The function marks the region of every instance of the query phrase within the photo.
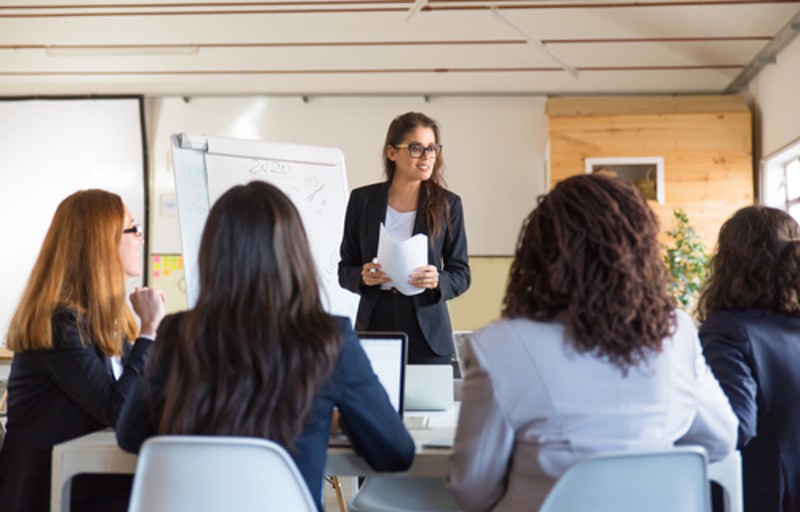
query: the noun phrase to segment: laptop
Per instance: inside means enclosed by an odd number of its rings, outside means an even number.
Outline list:
[[[405,376],[407,353],[407,337],[405,333],[399,332],[358,332],[360,343],[369,360],[373,370],[388,395],[390,402],[401,418],[403,414],[405,382]],[[349,441],[344,434],[332,434],[329,441],[330,446],[349,446]]]
[[[407,346],[407,334],[400,332],[358,332],[361,346],[370,361],[373,370],[386,391],[392,405],[401,417],[403,413],[406,372]]]
[[[454,404],[453,375],[453,366],[449,365],[407,365],[406,370],[404,406],[406,410],[423,411],[446,411],[452,408]]]

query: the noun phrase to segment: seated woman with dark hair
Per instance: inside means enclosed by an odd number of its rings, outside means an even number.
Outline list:
[[[129,397],[116,428],[120,447],[136,452],[147,437],[163,434],[216,435],[262,437],[276,442],[289,450],[320,509],[323,477],[334,405],[339,408],[340,421],[356,452],[378,471],[404,471],[410,466],[416,448],[373,370],[348,319],[329,315],[322,309],[317,272],[299,214],[289,199],[275,187],[261,181],[231,188],[212,207],[203,232],[199,254],[200,291],[196,306],[190,311],[166,317],[158,331],[155,350],[146,367],[144,378]]]
[[[703,322],[700,331],[706,358],[729,398],[739,421],[738,447],[742,450],[745,509],[749,512],[800,511],[800,370],[800,227],[792,217],[780,210],[759,206],[740,209],[721,227],[716,253],[712,260],[711,277],[700,299],[698,310]]]
[[[503,319],[475,333],[465,348],[462,404],[448,480],[460,506],[467,511],[506,511],[537,510],[558,477],[572,464],[594,452],[634,449],[665,449],[681,443],[705,446],[712,461],[726,457],[734,449],[737,421],[723,392],[704,361],[692,318],[675,309],[666,287],[666,272],[659,249],[657,220],[642,194],[632,185],[616,178],[596,174],[573,177],[560,183],[540,201],[522,228],[504,299]]]

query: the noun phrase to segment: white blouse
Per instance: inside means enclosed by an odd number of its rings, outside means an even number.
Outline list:
[[[633,449],[664,449],[680,443],[704,446],[712,461],[724,458],[736,447],[737,421],[725,396],[706,363],[691,317],[678,310],[676,333],[664,341],[663,351],[650,357],[647,363],[630,369],[627,374],[606,360],[574,350],[562,323],[518,319],[498,321],[473,334],[464,352],[465,377],[462,390],[462,403],[453,453],[449,462],[449,484],[464,511],[506,511],[537,510],[558,477],[572,464],[594,452]]]

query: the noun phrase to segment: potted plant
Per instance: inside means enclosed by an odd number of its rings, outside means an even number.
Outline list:
[[[699,292],[706,280],[708,274],[709,256],[705,246],[690,223],[687,214],[681,209],[673,209],[674,227],[666,233],[671,242],[664,246],[665,250],[664,259],[671,277],[668,287],[669,292],[676,301],[678,306],[691,314]]]

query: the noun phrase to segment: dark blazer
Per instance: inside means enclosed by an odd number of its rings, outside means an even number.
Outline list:
[[[373,371],[348,318],[334,317],[335,322],[343,336],[343,345],[332,373],[320,392],[314,398],[311,411],[301,435],[296,441],[294,450],[289,450],[321,512],[323,475],[331,429],[331,418],[334,405],[339,408],[341,426],[347,432],[355,451],[376,471],[404,471],[411,465],[415,451],[414,443]],[[157,435],[157,424],[162,404],[153,396],[162,396],[167,377],[174,362],[171,351],[166,350],[153,355],[147,369],[147,374],[132,392],[126,403],[116,430],[119,446],[128,451],[137,452],[146,438]],[[164,318],[157,336],[159,343],[174,343],[177,338],[181,314]]]
[[[709,316],[701,327],[700,332],[706,358],[728,397],[740,423],[738,445],[742,452],[745,508],[748,512],[800,511],[800,319],[764,310],[716,312]]]
[[[428,263],[437,267],[439,274],[439,287],[411,297],[414,302],[420,328],[433,352],[440,355],[453,354],[452,327],[445,301],[457,297],[468,289],[471,281],[461,200],[455,193],[445,191],[450,210],[450,228],[444,229],[428,248]],[[385,220],[388,201],[389,181],[359,188],[352,191],[346,213],[344,233],[340,251],[341,258],[338,270],[340,286],[361,296],[357,316],[358,329],[369,330],[369,321],[380,291],[380,286],[366,286],[362,283],[361,274],[364,263],[371,261],[377,254],[380,225]],[[425,198],[422,189],[418,206],[413,233],[429,235],[420,208]]]
[[[7,512],[18,511],[23,512],[48,511],[50,506],[51,454],[54,445],[105,428],[115,426],[127,394],[140,377],[147,352],[153,341],[139,338],[132,347],[125,344],[124,370],[119,380],[113,378],[110,359],[90,346],[82,344],[78,335],[75,313],[69,310],[62,310],[53,316],[53,348],[44,350],[33,350],[16,353],[13,358],[8,385],[8,410],[7,433],[0,455],[0,510]]]

